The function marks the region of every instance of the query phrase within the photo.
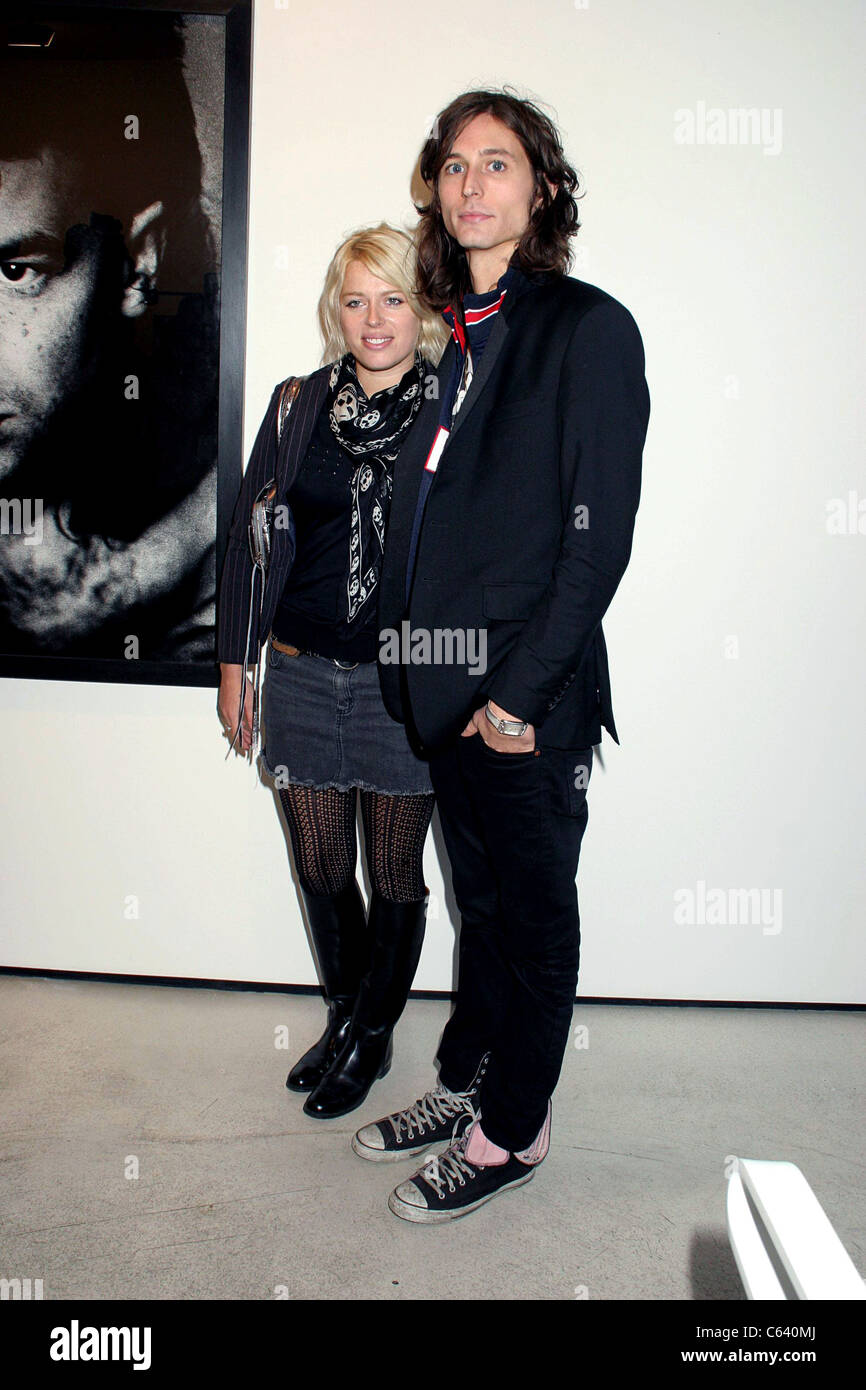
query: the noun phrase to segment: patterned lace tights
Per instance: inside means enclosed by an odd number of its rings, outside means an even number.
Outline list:
[[[357,854],[356,825],[356,788],[345,792],[334,788],[316,789],[292,784],[278,790],[290,832],[297,872],[304,891],[313,895],[338,894],[354,880]],[[372,887],[383,897],[396,902],[413,902],[424,898],[423,850],[435,799],[433,795],[389,796],[363,789],[359,790],[367,867]]]

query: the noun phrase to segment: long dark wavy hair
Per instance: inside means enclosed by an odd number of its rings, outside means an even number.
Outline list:
[[[476,90],[459,95],[438,115],[420,156],[419,173],[432,194],[428,204],[415,207],[421,217],[417,229],[419,294],[433,307],[440,310],[450,303],[456,307],[472,286],[466,253],[444,226],[438,191],[438,176],[462,128],[477,115],[488,113],[501,121],[519,138],[533,170],[538,203],[511,261],[529,276],[542,272],[565,275],[571,263],[570,241],[580,226],[575,192],[578,187],[578,175],[565,158],[559,135],[551,119],[532,102],[504,89],[500,91]],[[552,197],[546,179],[556,187]]]

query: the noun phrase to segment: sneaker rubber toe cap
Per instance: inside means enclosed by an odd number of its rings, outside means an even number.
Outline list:
[[[357,1132],[356,1137],[359,1143],[365,1148],[373,1150],[383,1151],[385,1147],[385,1138],[378,1124],[371,1124],[361,1128]]]
[[[396,1187],[394,1194],[403,1204],[421,1209],[427,1209],[428,1204],[423,1194],[413,1180],[407,1180]]]

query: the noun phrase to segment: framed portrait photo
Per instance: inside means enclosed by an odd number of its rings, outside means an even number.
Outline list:
[[[7,7],[0,28],[0,637],[1,676],[197,685],[216,685],[215,618],[216,589],[230,517],[241,479],[250,91],[250,0],[177,4],[102,1],[95,4],[38,3]]]

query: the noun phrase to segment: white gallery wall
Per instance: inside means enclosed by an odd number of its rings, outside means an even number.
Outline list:
[[[677,1],[447,0],[418,10],[398,1],[255,0],[245,437],[248,450],[274,382],[320,364],[314,307],[333,248],[354,227],[383,219],[411,226],[410,175],[434,113],[464,88],[507,84],[548,104],[585,186],[575,276],[600,285],[630,307],[644,336],[652,411],[632,560],[605,621],[620,747],[606,737],[592,775],[580,874],[582,996],[761,1001],[864,1002],[866,742],[862,709],[866,687],[866,482],[863,446],[864,181],[862,171],[864,28],[856,0],[736,0],[726,5]],[[213,690],[6,680],[1,682],[4,849],[0,965],[44,969],[307,984],[316,980],[273,795],[239,759],[225,761]],[[416,987],[447,991],[453,983],[454,929],[444,885],[444,852],[431,834],[425,864],[433,902]]]

